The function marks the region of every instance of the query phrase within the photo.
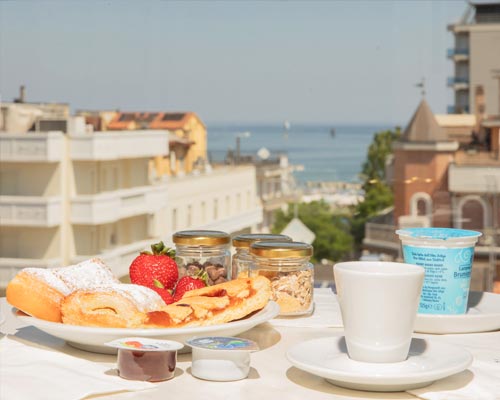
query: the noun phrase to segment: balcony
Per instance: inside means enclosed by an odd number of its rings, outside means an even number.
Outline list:
[[[0,221],[3,226],[23,226],[50,227],[59,226],[62,221],[62,202],[60,197],[45,197],[23,196],[0,196]]]
[[[61,132],[32,132],[34,133],[18,134],[0,133],[0,159],[4,162],[59,162],[63,154],[63,143],[64,137]]]
[[[271,211],[279,209],[285,205],[292,202],[296,202],[300,200],[300,196],[295,193],[287,193],[277,192],[279,193],[266,194],[262,194],[261,198],[264,210],[267,211]]]
[[[91,134],[70,136],[70,154],[72,160],[88,161],[101,160],[112,160],[132,158],[148,158],[156,156],[167,155],[169,146],[168,139],[168,131],[152,130],[138,130],[135,131],[95,132]]]
[[[470,109],[471,108],[467,105],[462,106],[458,105],[448,105],[447,108],[447,113],[450,114],[464,114],[464,113],[468,114]]]
[[[378,223],[365,223],[365,237],[363,240],[363,247],[393,254],[398,256],[400,249],[400,241],[395,232],[397,228],[393,225],[384,224]]]
[[[469,78],[461,77],[448,77],[448,79],[447,83],[449,87],[453,87],[454,90],[468,90],[469,88]]]
[[[447,51],[447,56],[455,61],[465,61],[469,59],[470,50],[469,49],[459,48],[449,48]]]
[[[449,169],[449,192],[468,193],[500,193],[500,161],[497,161],[496,165],[466,165],[450,164]]]
[[[163,184],[161,185],[137,187],[129,189],[125,189],[93,195],[84,195],[73,198],[71,202],[71,223],[78,224],[88,224],[93,225],[114,222],[124,218],[145,214],[150,214],[166,206],[167,204],[167,186]]]

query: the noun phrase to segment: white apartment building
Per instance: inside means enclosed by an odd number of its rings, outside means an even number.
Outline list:
[[[205,172],[178,177],[170,177],[168,181],[169,200],[168,205],[168,233],[164,240],[171,244],[171,235],[177,231],[188,229],[198,229],[221,230],[233,235],[243,232],[253,232],[262,221],[263,211],[256,192],[257,188],[255,166],[251,165],[243,165],[241,166],[220,166]]]
[[[166,131],[127,131],[65,134],[61,132],[0,133],[0,287],[4,287],[19,269],[26,267],[52,267],[68,265],[95,256],[103,258],[112,268],[118,277],[127,274],[130,261],[137,253],[162,236],[166,229],[168,195],[166,182],[151,182],[149,170],[150,158],[168,154],[168,135]]]
[[[255,165],[218,167],[180,177],[157,179],[151,172],[151,158],[168,155],[168,132],[163,130],[114,131],[86,133],[78,118],[70,118],[67,125],[73,133],[51,132],[0,133],[0,288],[4,287],[20,269],[27,267],[49,268],[73,264],[95,256],[102,258],[119,277],[127,275],[130,262],[140,251],[159,239],[171,244],[171,235],[180,229],[213,229],[235,234],[255,231],[263,218],[263,209],[258,198]]]
[[[453,61],[454,75],[448,79],[448,85],[454,90],[454,104],[448,107],[448,113],[465,113],[495,115],[500,114],[499,92],[500,91],[500,1],[494,0],[471,0],[465,13],[460,21],[447,27],[454,34],[454,47],[448,50],[448,57]]]

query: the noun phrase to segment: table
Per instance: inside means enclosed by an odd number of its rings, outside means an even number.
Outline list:
[[[251,370],[248,379],[232,382],[210,382],[197,379],[190,374],[191,354],[179,354],[175,377],[171,380],[159,383],[155,389],[139,392],[125,392],[99,397],[105,399],[140,399],[157,400],[208,399],[212,400],[225,399],[239,400],[252,399],[320,400],[345,399],[357,400],[366,399],[407,400],[418,398],[406,392],[385,393],[365,392],[345,389],[329,384],[324,379],[300,370],[292,366],[284,356],[289,347],[301,341],[333,335],[342,335],[342,328],[302,328],[273,326],[271,321],[260,325],[238,336],[257,341],[262,351],[252,354]],[[0,301],[1,311],[6,320],[0,327],[1,334],[17,335],[17,337],[59,350],[65,353],[91,361],[104,364],[112,368],[116,367],[116,356],[90,353],[73,348],[61,340],[24,324],[13,316],[6,301],[4,297]],[[493,353],[500,355],[500,331],[488,333],[461,335],[414,335],[418,337],[432,337],[437,340],[442,340],[461,345],[471,351],[474,356],[480,358],[491,358]],[[486,337],[498,344],[495,349],[483,344]]]

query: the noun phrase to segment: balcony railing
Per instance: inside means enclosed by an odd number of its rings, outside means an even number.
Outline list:
[[[140,130],[136,131],[96,132],[86,135],[70,135],[71,157],[74,160],[108,160],[130,158],[151,157],[168,154],[168,131],[163,131]]]
[[[124,218],[138,215],[151,213],[167,205],[167,185],[163,185],[138,187],[130,189],[126,189],[103,193],[95,195],[86,195],[74,197],[71,202],[71,222],[77,224],[98,224],[114,222]]]
[[[469,84],[469,78],[463,77],[448,77],[448,86],[468,86]]]
[[[400,250],[400,243],[399,239],[395,233],[397,227],[391,225],[376,223],[365,223],[365,237],[363,240],[363,246],[369,248],[375,248],[380,250],[383,252],[393,253],[395,256],[399,254]]]
[[[448,50],[447,48],[447,53],[448,57],[460,56],[464,56],[468,57],[470,53],[469,49],[459,48],[449,48]]]
[[[470,107],[467,105],[462,106],[456,105],[448,105],[447,108],[447,113],[450,114],[456,114],[469,113],[470,111]]]
[[[49,227],[58,226],[61,222],[62,209],[61,198],[55,197],[13,196],[0,196],[0,223],[5,226],[26,226]]]
[[[31,133],[19,134],[0,133],[0,159],[5,162],[7,161],[14,162],[60,162],[63,152],[63,142],[64,138],[61,132],[35,132]]]
[[[464,165],[450,164],[449,171],[449,188],[450,192],[467,193],[500,193],[500,161],[496,160],[496,166],[480,165]]]

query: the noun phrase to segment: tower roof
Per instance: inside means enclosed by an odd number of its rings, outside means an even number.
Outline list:
[[[406,142],[439,142],[448,141],[448,140],[445,130],[440,127],[433,113],[425,99],[422,99],[417,109],[412,117],[403,134],[402,140]]]

